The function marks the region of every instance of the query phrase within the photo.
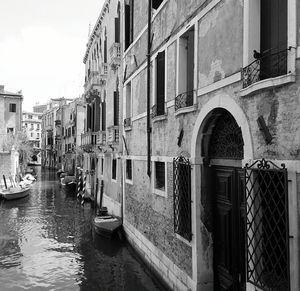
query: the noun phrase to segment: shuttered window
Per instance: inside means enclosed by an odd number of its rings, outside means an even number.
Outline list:
[[[156,99],[157,111],[157,115],[164,115],[165,111],[164,109],[165,105],[165,51],[158,53],[157,57],[157,61],[156,80]]]

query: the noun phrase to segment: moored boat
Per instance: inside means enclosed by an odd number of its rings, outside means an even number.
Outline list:
[[[104,216],[98,216],[93,219],[93,224],[95,232],[100,235],[108,238],[112,238],[122,226],[122,223],[120,219],[116,217],[110,216],[112,215],[108,215]]]
[[[76,181],[76,177],[74,176],[64,176],[60,178],[61,184],[63,186],[67,188],[67,189],[74,190],[75,192],[77,184]]]
[[[29,194],[30,187],[26,186],[28,187],[21,188],[23,187],[13,187],[6,189],[2,189],[0,190],[0,194],[4,199],[8,200],[19,199],[28,196]]]

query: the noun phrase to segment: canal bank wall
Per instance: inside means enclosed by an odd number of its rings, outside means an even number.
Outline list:
[[[123,226],[125,237],[127,241],[151,272],[161,281],[163,285],[166,290],[178,290],[185,291],[192,290],[187,286],[191,286],[193,284],[193,280],[183,271],[175,264],[160,250],[153,244],[141,233],[129,223],[127,221],[123,221]]]

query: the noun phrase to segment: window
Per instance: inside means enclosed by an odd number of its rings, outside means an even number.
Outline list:
[[[40,124],[37,124],[37,128],[39,131],[40,128]]]
[[[245,67],[242,75],[244,88],[258,81],[287,74],[288,41],[288,0],[248,0],[245,9],[248,9],[248,17],[251,22],[244,22],[245,34],[244,63]]]
[[[102,156],[101,161],[101,163],[100,174],[103,175],[104,163],[104,159]]]
[[[37,138],[41,137],[40,136],[38,132],[37,134]]]
[[[42,116],[38,116],[38,119],[42,119]]]
[[[117,161],[114,157],[112,160],[112,180],[116,180],[117,172]]]
[[[9,133],[13,134],[14,132],[14,128],[7,128],[7,133]]]
[[[102,119],[102,123],[101,121],[102,125],[102,131],[105,131],[106,129],[106,102],[104,102],[106,101],[102,102],[102,108],[101,106],[102,111],[102,115],[101,113]]]
[[[174,214],[174,228],[175,232],[181,236],[191,242],[192,237],[191,222],[191,168],[190,161],[181,156],[173,159],[173,178]]]
[[[178,79],[177,83],[178,89],[178,94],[175,100],[175,110],[193,105],[194,76],[194,27],[191,28],[179,38],[179,47],[178,51],[179,55],[178,68]]]
[[[131,108],[132,104],[131,99],[132,101],[131,92],[131,82],[129,82],[126,86],[126,95],[125,114],[124,127],[128,127],[131,126]]]
[[[115,41],[116,43],[120,43],[120,2],[118,2],[117,12],[118,16],[119,17],[115,18]]]
[[[119,93],[120,92],[116,91],[114,93],[114,126],[120,125],[119,124]]]
[[[33,137],[33,133],[31,133],[30,136]]]
[[[14,103],[10,103],[9,106],[9,112],[16,112],[16,104]]]
[[[126,180],[132,180],[132,161],[131,159],[127,159],[126,162]]]
[[[157,161],[154,163],[155,167],[155,183],[154,185],[155,189],[162,191],[165,191],[165,164],[164,162],[160,162]]]
[[[28,125],[26,122],[25,125],[26,129]]]
[[[127,2],[125,5],[125,50],[128,48],[133,41],[133,17],[134,5],[134,1],[132,0],[127,0]]]
[[[153,116],[156,117],[154,116],[164,115],[165,111],[165,51],[158,53],[156,60],[156,115],[154,112]]]
[[[28,115],[28,119],[33,119],[32,115]]]
[[[35,129],[34,128],[34,124],[31,123],[31,130]]]
[[[158,9],[161,4],[162,4],[163,0],[152,0],[152,8],[156,10],[157,9]]]

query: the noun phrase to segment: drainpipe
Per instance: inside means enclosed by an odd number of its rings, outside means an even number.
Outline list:
[[[151,4],[152,0],[148,0],[148,39],[147,60],[147,174],[150,178],[151,176],[151,135],[150,116],[150,69],[151,39]]]

